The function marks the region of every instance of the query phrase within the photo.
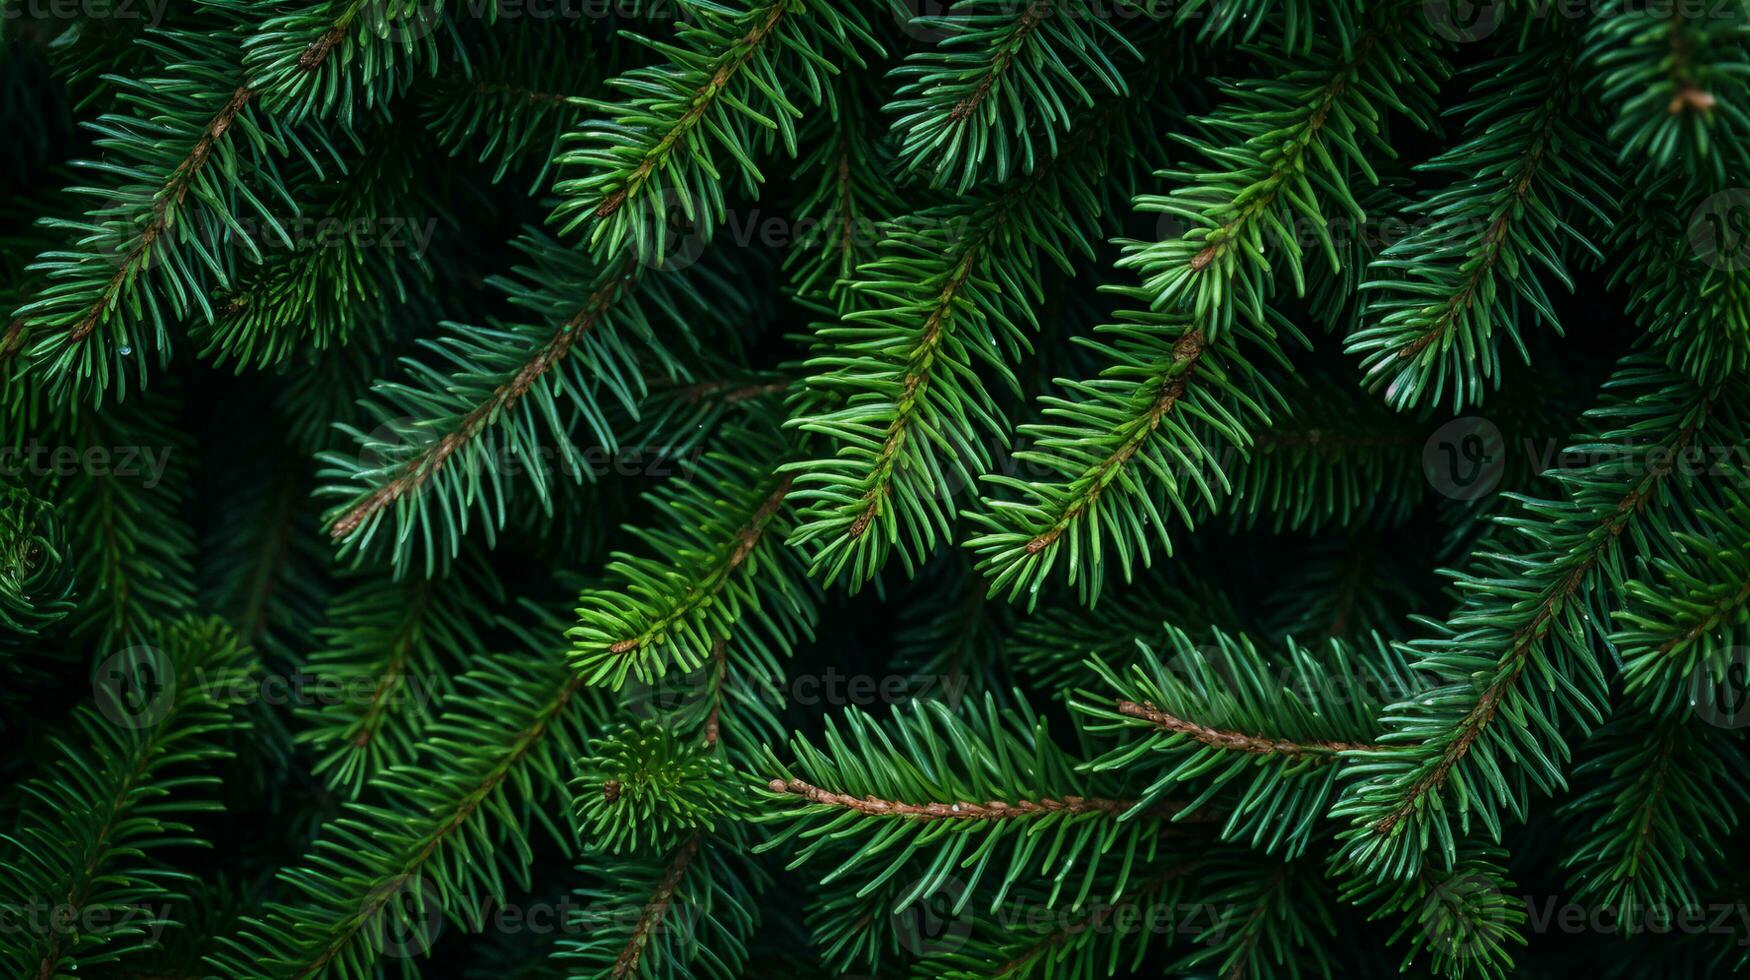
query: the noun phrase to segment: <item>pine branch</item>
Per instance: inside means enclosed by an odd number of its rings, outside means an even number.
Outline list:
[[[1321,200],[1333,201],[1358,221],[1364,218],[1348,187],[1351,165],[1369,182],[1378,182],[1367,153],[1393,154],[1381,133],[1389,109],[1422,128],[1431,127],[1431,91],[1445,69],[1408,5],[1389,5],[1348,48],[1322,42],[1310,55],[1288,59],[1260,52],[1259,61],[1273,76],[1223,86],[1229,100],[1222,110],[1199,121],[1204,134],[1180,139],[1221,168],[1215,171],[1175,170],[1161,174],[1181,184],[1166,196],[1145,195],[1136,200],[1137,210],[1162,213],[1184,224],[1184,233],[1154,243],[1129,242],[1119,268],[1135,269],[1150,296],[1150,309],[1188,314],[1213,341],[1243,321],[1259,329],[1266,323],[1265,304],[1272,291],[1276,268],[1264,256],[1276,244],[1299,291],[1303,289],[1302,253],[1297,232],[1307,228],[1334,268],[1339,266],[1330,225],[1318,207]]]
[[[1506,877],[1505,852],[1495,847],[1465,847],[1448,871],[1425,866],[1407,879],[1352,879],[1343,886],[1342,900],[1370,909],[1367,919],[1397,918],[1397,925],[1389,941],[1407,940],[1408,946],[1399,971],[1406,971],[1417,959],[1425,956],[1432,972],[1456,980],[1473,977],[1497,980],[1516,975],[1510,944],[1525,945],[1526,939],[1518,930],[1529,918],[1523,899],[1513,891],[1514,882]]]
[[[1113,188],[1130,183],[1123,169],[1108,167],[1107,151],[1148,142],[1134,127],[1149,84],[1127,101],[1111,103],[1079,120],[1074,149],[1019,182],[921,212],[895,225],[873,260],[858,269],[839,322],[817,328],[808,395],[788,425],[827,437],[835,453],[794,466],[798,486],[792,497],[804,505],[793,543],[817,547],[811,569],[830,583],[844,575],[855,589],[873,578],[896,548],[908,570],[915,567],[937,540],[947,537],[954,496],[992,468],[991,446],[1007,442],[1001,417],[979,371],[981,367],[1005,387],[1019,390],[1013,366],[1029,345],[1023,329],[1034,325],[1047,261],[1071,273],[1071,253],[1090,255]]]
[[[1695,495],[1696,517],[1688,527],[1677,527],[1649,544],[1650,560],[1643,571],[1624,585],[1625,607],[1613,612],[1617,629],[1608,637],[1620,660],[1624,689],[1636,707],[1655,717],[1683,716],[1693,711],[1717,711],[1733,702],[1733,689],[1743,686],[1732,677],[1734,661],[1743,660],[1745,617],[1750,608],[1750,557],[1742,544],[1750,539],[1750,475],[1739,468],[1710,463],[1707,471],[1721,483],[1713,496]]]
[[[398,582],[379,573],[352,576],[352,585],[328,604],[314,637],[318,645],[303,661],[324,682],[347,692],[370,691],[363,701],[352,696],[299,710],[303,726],[295,738],[318,754],[312,769],[329,787],[349,798],[358,799],[377,774],[415,762],[420,740],[453,689],[452,679],[487,650],[488,611],[505,603],[504,587],[478,557],[470,556],[440,578]]]
[[[1079,691],[1070,703],[1091,733],[1114,732],[1119,744],[1086,765],[1089,772],[1115,771],[1148,782],[1137,803],[1144,807],[1168,793],[1194,792],[1185,813],[1216,799],[1230,814],[1221,835],[1230,841],[1250,837],[1249,845],[1292,859],[1305,852],[1336,789],[1343,763],[1352,756],[1379,750],[1366,741],[1383,705],[1413,689],[1414,681],[1405,666],[1384,644],[1374,643],[1372,657],[1362,657],[1333,641],[1321,657],[1291,644],[1281,665],[1266,660],[1248,641],[1213,632],[1211,642],[1199,648],[1185,634],[1167,625],[1161,655],[1146,650],[1127,672],[1116,671],[1095,659],[1089,665],[1104,683],[1099,691]]]
[[[1413,206],[1425,222],[1374,260],[1364,290],[1374,293],[1344,347],[1360,357],[1372,389],[1384,388],[1386,401],[1398,410],[1437,403],[1449,394],[1454,411],[1482,402],[1485,387],[1499,379],[1501,335],[1529,360],[1520,325],[1528,319],[1562,330],[1536,267],[1573,290],[1567,256],[1577,248],[1598,257],[1599,253],[1574,226],[1588,216],[1605,223],[1617,183],[1595,157],[1586,127],[1575,38],[1552,37],[1534,48],[1478,66],[1477,100],[1452,110],[1467,117],[1466,139],[1419,169],[1452,175],[1454,184]]]
[[[1348,640],[1374,635],[1398,640],[1404,631],[1404,618],[1423,598],[1414,586],[1411,568],[1405,561],[1395,534],[1365,528],[1355,534],[1323,542],[1297,564],[1268,603],[1267,633],[1309,644],[1331,639]]]
[[[1586,742],[1587,760],[1576,767],[1574,777],[1581,789],[1557,814],[1569,832],[1563,858],[1574,902],[1622,910],[1695,909],[1716,889],[1717,868],[1729,862],[1717,842],[1731,837],[1750,791],[1745,779],[1743,750],[1720,730],[1707,728],[1686,717],[1665,722],[1649,731],[1641,719],[1631,716],[1612,721]]]
[[[189,557],[194,551],[193,535],[181,512],[190,482],[190,442],[175,426],[180,417],[181,399],[175,389],[162,389],[144,397],[126,414],[70,407],[54,426],[36,434],[46,448],[54,439],[83,453],[103,450],[111,461],[108,467],[83,466],[72,476],[55,478],[51,484],[70,535],[82,544],[72,554],[80,607],[74,618],[74,636],[92,639],[103,652],[142,642],[154,623],[170,621],[193,610],[197,601]]]
[[[1623,0],[1610,0],[1588,24],[1585,56],[1589,89],[1614,115],[1608,130],[1609,139],[1619,147],[1619,161],[1628,165],[1639,158],[1660,169],[1677,168],[1689,176],[1723,186],[1750,167],[1744,140],[1750,131],[1750,10],[1739,0],[1716,5],[1702,13],[1640,6]]]
[[[596,741],[579,765],[576,811],[591,852],[579,869],[601,880],[602,885],[578,892],[591,903],[572,923],[587,928],[586,938],[563,942],[558,958],[572,967],[571,977],[652,978],[733,977],[745,968],[750,937],[761,916],[756,896],[769,883],[763,871],[747,858],[749,788],[745,778],[730,769],[718,738],[718,718],[714,713],[702,741],[685,739],[664,722],[647,720]]]
[[[794,767],[780,762],[768,749],[763,771],[772,774],[767,790],[771,810],[755,819],[781,826],[758,850],[793,849],[792,869],[814,861],[833,864],[819,879],[827,885],[854,874],[859,898],[870,893],[880,882],[908,867],[920,875],[897,901],[897,908],[942,891],[952,876],[956,881],[955,914],[977,894],[989,893],[993,909],[1016,883],[1051,869],[1051,904],[1064,900],[1072,909],[1086,902],[1103,868],[1114,894],[1121,893],[1136,861],[1152,861],[1160,843],[1159,821],[1175,819],[1184,807],[1170,800],[1142,808],[1150,820],[1117,820],[1138,803],[1120,795],[1122,782],[1075,772],[1073,758],[1050,742],[1043,723],[1023,703],[1001,713],[990,696],[957,712],[936,701],[915,702],[883,726],[857,710],[844,715],[845,728],[830,721],[823,750],[800,738],[793,741]]]
[[[293,123],[334,117],[350,128],[354,116],[383,108],[406,88],[419,71],[435,72],[440,60],[440,41],[453,32],[450,13],[466,5],[423,2],[419,0],[296,0],[264,16],[260,4],[251,0],[214,0],[208,5],[230,10],[252,26],[241,42],[250,89],[277,117]],[[499,6],[487,3],[479,8],[494,20]]]
[[[712,656],[714,645],[734,635],[742,643],[784,654],[813,629],[814,598],[799,557],[781,545],[789,521],[786,502],[795,480],[780,470],[791,451],[775,431],[754,426],[727,429],[717,446],[698,461],[696,475],[685,481],[671,481],[652,495],[662,523],[632,532],[650,549],[646,557],[617,553],[606,569],[616,585],[591,589],[580,598],[579,623],[567,632],[573,643],[571,662],[589,684],[621,689],[630,676],[649,684],[672,670],[684,673],[700,669]]]
[[[608,88],[626,94],[623,101],[580,99],[577,103],[601,115],[561,138],[567,148],[554,157],[563,174],[553,189],[561,199],[552,216],[562,234],[585,227],[591,251],[603,259],[629,254],[648,267],[661,268],[671,256],[677,233],[670,220],[682,215],[706,242],[725,215],[723,185],[734,179],[750,193],[763,179],[756,162],[779,139],[790,156],[797,150],[796,121],[805,115],[792,92],[798,89],[816,105],[830,90],[826,79],[839,71],[829,54],[860,66],[859,47],[878,49],[859,10],[787,0],[752,0],[725,5],[676,0],[684,17],[671,44],[626,34],[667,60],[608,81]],[[734,169],[718,165],[726,157]]]
[[[490,282],[528,315],[515,322],[479,328],[447,323],[447,335],[424,343],[428,361],[405,360],[409,381],[377,385],[378,397],[365,407],[378,427],[370,433],[346,426],[358,454],[323,453],[323,495],[341,499],[328,514],[329,534],[351,555],[388,551],[396,568],[407,569],[422,557],[427,574],[454,556],[476,515],[490,540],[506,524],[509,477],[524,476],[544,513],[551,513],[554,485],[560,477],[577,484],[596,477],[581,440],[593,436],[607,453],[617,448],[613,409],[635,418],[650,375],[680,378],[683,368],[656,333],[658,321],[691,322],[699,333],[712,316],[734,319],[745,308],[718,298],[735,294],[709,265],[688,270],[687,276],[644,274],[628,259],[600,268],[579,253],[531,233],[514,244],[531,264]]]
[[[1060,152],[1074,123],[1075,105],[1094,107],[1097,95],[1124,96],[1128,86],[1116,61],[1142,58],[1141,53],[1111,21],[1110,12],[1082,0],[1031,0],[1025,3],[961,0],[948,15],[913,17],[911,28],[942,32],[932,49],[910,55],[890,76],[900,84],[885,110],[896,117],[891,128],[901,174],[925,173],[932,188],[952,183],[955,194],[963,194],[979,183],[999,183],[1016,174],[1029,174]]]
[[[1192,24],[1197,24],[1196,37],[1200,43],[1210,44],[1227,38],[1253,45],[1279,32],[1281,37],[1273,39],[1286,51],[1306,51],[1319,36],[1336,37],[1349,44],[1358,33],[1356,5],[1345,3],[1316,3],[1311,0],[1187,0],[1176,6],[1176,25],[1182,29]]]
[[[188,5],[164,5],[156,22],[151,17],[121,16],[128,8],[85,6],[74,8],[56,8],[6,0],[7,40],[16,47],[29,46],[52,66],[54,73],[64,80],[74,110],[85,112],[115,96],[118,79],[138,75],[152,60],[140,40],[153,28],[168,33],[201,29]],[[25,56],[8,57],[8,63],[21,66],[30,64]]]
[[[547,808],[563,795],[568,760],[582,753],[585,731],[604,709],[557,660],[523,651],[480,658],[455,684],[460,697],[425,733],[413,766],[380,774],[374,782],[380,804],[355,803],[328,826],[301,865],[285,868],[278,877],[289,896],[251,919],[208,960],[220,976],[240,979],[264,974],[295,980],[324,976],[352,980],[373,976],[386,948],[406,957],[428,952],[440,914],[455,916],[487,899],[506,901],[506,871],[525,881],[533,858],[531,832],[537,822],[564,847],[575,835],[551,822]]]
[[[480,50],[470,54],[470,74],[444,74],[417,89],[422,122],[450,154],[490,166],[492,183],[502,182],[510,172],[534,169],[528,192],[536,195],[549,185],[553,158],[560,150],[561,135],[582,123],[582,111],[572,100],[600,94],[605,80],[602,61],[613,57],[612,49],[599,53],[595,44],[572,44],[574,36],[527,29],[507,33],[491,32],[482,36]]]
[[[648,720],[638,725],[622,727],[592,742],[587,755],[579,761],[575,810],[584,837],[595,850],[605,853],[669,853],[691,841],[696,852],[700,835],[715,831],[736,816],[745,793],[720,754],[714,752],[716,739],[708,736],[704,742],[685,742],[663,723]]]
[[[1223,506],[1235,524],[1245,528],[1264,524],[1274,533],[1297,531],[1316,533],[1333,527],[1398,526],[1405,520],[1426,495],[1428,486],[1419,454],[1427,438],[1425,427],[1368,399],[1356,404],[1351,383],[1325,376],[1298,375],[1306,381],[1285,387],[1286,417],[1257,432],[1248,454],[1220,461],[1234,488]]]
[[[849,286],[856,270],[875,257],[889,221],[914,208],[887,176],[891,169],[893,151],[882,139],[866,90],[872,79],[861,73],[843,73],[834,80],[836,115],[816,115],[809,118],[803,144],[814,148],[800,157],[793,177],[807,190],[792,208],[793,222],[799,233],[795,245],[784,257],[784,267],[791,277],[791,287],[804,298],[822,297],[837,305],[840,315],[848,311],[846,305],[859,297]]]
[[[1584,467],[1552,473],[1566,498],[1547,502],[1528,499],[1500,521],[1519,538],[1517,553],[1484,552],[1474,559],[1475,569],[1455,578],[1463,603],[1444,623],[1428,621],[1436,636],[1407,644],[1417,670],[1432,673],[1439,683],[1390,707],[1382,717],[1388,730],[1378,741],[1390,746],[1354,769],[1366,778],[1351,787],[1331,812],[1352,825],[1343,834],[1342,866],[1360,873],[1411,875],[1423,864],[1425,847],[1450,868],[1459,838],[1470,831],[1473,818],[1498,841],[1503,811],[1522,817],[1533,788],[1548,794],[1560,787],[1569,752],[1561,731],[1601,720],[1606,683],[1593,649],[1612,595],[1621,595],[1627,571],[1624,543],[1645,541],[1648,530],[1675,519],[1673,494],[1689,478],[1674,471],[1673,462],[1692,445],[1735,437],[1740,425],[1735,401],[1716,390],[1703,390],[1643,359],[1628,359],[1605,388],[1611,397],[1593,415],[1598,430],[1576,443],[1595,460]]]
[[[965,939],[921,959],[912,973],[918,979],[968,980],[1040,977],[1044,980],[1098,977],[1139,970],[1152,945],[1174,943],[1176,931],[1188,925],[1178,915],[1189,903],[1184,901],[1195,865],[1188,861],[1167,863],[1138,878],[1115,900],[1050,918],[1037,926],[1043,890],[1036,885],[1022,889],[1031,894],[994,916],[980,916],[975,910],[964,923],[957,921],[952,929],[968,931]]]
[[[228,755],[219,738],[237,725],[232,697],[246,682],[245,650],[218,623],[183,620],[152,633],[152,646],[136,646],[105,661],[96,680],[97,703],[76,707],[72,722],[76,740],[55,740],[52,767],[27,787],[29,802],[15,829],[0,836],[0,897],[25,923],[11,923],[9,942],[0,945],[0,965],[9,977],[48,980],[134,958],[155,943],[190,876],[161,864],[163,850],[203,844],[186,821],[221,808],[209,798],[219,781],[209,770],[213,762]]]
[[[1182,972],[1213,965],[1223,980],[1270,980],[1283,976],[1298,978],[1304,972],[1327,977],[1332,956],[1324,944],[1335,931],[1327,903],[1318,899],[1317,882],[1310,862],[1304,859],[1283,864],[1258,862],[1253,854],[1233,853],[1215,861],[1202,872],[1199,883],[1215,911],[1215,921],[1202,931],[1200,947],[1180,959],[1173,967]]]
[[[1708,976],[1745,970],[1745,670],[1750,603],[1750,303],[1745,302],[1750,0],[1680,11],[1611,0],[1583,19],[1516,2],[1453,8],[1420,0],[946,0],[932,8],[795,0],[643,0],[531,6],[474,0],[139,0],[73,8],[0,0],[0,305],[0,729],[0,976],[37,980],[381,980],[388,975],[675,980],[817,975],[1089,979],[1150,971],[1238,980],[1346,976]],[[1705,933],[1572,942],[1574,905],[1597,933],[1683,932],[1707,909]],[[417,228],[414,255],[350,233]],[[523,599],[557,576],[570,617]],[[294,703],[251,680],[246,644]],[[219,857],[197,877],[182,852],[211,843]],[[452,215],[468,242],[423,238]],[[1439,416],[1489,398],[1487,419]]]
[[[991,479],[1013,496],[987,499],[975,518],[982,531],[967,544],[978,553],[992,592],[1028,593],[1030,605],[1061,559],[1085,603],[1097,601],[1109,564],[1129,578],[1135,562],[1151,563],[1151,542],[1170,552],[1168,509],[1193,524],[1187,498],[1213,508],[1230,491],[1219,460],[1226,446],[1243,454],[1281,396],[1258,375],[1251,358],[1283,360],[1276,336],[1300,336],[1285,320],[1265,310],[1276,272],[1264,255],[1278,235],[1295,281],[1302,280],[1300,245],[1285,229],[1298,220],[1313,222],[1317,239],[1336,266],[1335,246],[1316,202],[1330,197],[1359,214],[1337,160],[1348,158],[1372,180],[1361,145],[1382,149],[1380,103],[1423,123],[1429,86],[1429,40],[1404,24],[1404,10],[1395,7],[1348,52],[1320,45],[1316,56],[1291,61],[1260,55],[1281,77],[1232,87],[1228,109],[1202,121],[1209,137],[1188,142],[1225,171],[1165,173],[1183,184],[1167,196],[1139,196],[1135,206],[1188,224],[1186,233],[1155,243],[1128,243],[1119,267],[1137,269],[1143,287],[1114,290],[1125,302],[1148,305],[1149,312],[1122,311],[1114,325],[1101,328],[1114,342],[1090,342],[1107,366],[1093,382],[1065,383],[1072,397],[1046,397],[1042,413],[1052,421],[1021,427],[1037,441],[1015,456],[1046,472],[1042,480]]]
[[[1706,384],[1742,377],[1750,368],[1750,255],[1744,251],[1745,205],[1742,191],[1728,185],[1668,178],[1638,182],[1629,192],[1613,242],[1616,264],[1608,283],[1628,293],[1628,309],[1639,328],[1666,357],[1667,363]]]
[[[992,595],[1006,590],[1011,601],[1026,591],[1030,608],[1061,559],[1086,605],[1097,601],[1110,563],[1129,580],[1134,562],[1150,563],[1151,540],[1172,553],[1166,530],[1173,512],[1189,527],[1196,521],[1191,506],[1214,507],[1229,490],[1219,456],[1225,446],[1247,447],[1251,426],[1269,422],[1266,406],[1281,402],[1231,341],[1237,334],[1278,358],[1274,332],[1254,333],[1243,325],[1228,332],[1226,341],[1215,343],[1184,317],[1126,312],[1124,322],[1098,327],[1096,333],[1114,338],[1087,342],[1109,365],[1094,382],[1061,382],[1073,396],[1041,398],[1046,422],[1024,424],[1019,430],[1036,441],[1013,456],[1047,475],[1042,481],[993,476],[987,482],[1020,498],[985,498],[982,510],[971,515],[981,531],[965,543],[977,553]]]
[[[72,240],[71,249],[44,253],[35,267],[50,284],[16,314],[33,333],[27,357],[64,398],[87,398],[100,405],[106,391],[123,398],[131,374],[144,384],[149,350],[165,363],[171,346],[168,321],[192,315],[210,322],[216,313],[205,297],[229,275],[217,254],[228,233],[249,224],[262,228],[264,237],[291,244],[268,203],[284,194],[271,157],[294,152],[313,160],[320,155],[282,124],[250,107],[260,90],[240,81],[231,30],[189,31],[139,42],[152,51],[155,75],[117,80],[116,110],[89,124],[105,157],[85,166],[114,179],[112,186],[75,188],[97,201],[81,219],[50,218],[47,224]],[[259,261],[259,252],[245,235],[237,246],[244,255]],[[326,49],[305,70],[319,68]]]
[[[1228,592],[1205,578],[1185,574],[1177,563],[1163,573],[1115,595],[1094,610],[1073,603],[1053,604],[1019,619],[1014,631],[1006,637],[1006,656],[1042,691],[1069,691],[1085,680],[1086,661],[1096,659],[1117,671],[1125,671],[1151,649],[1162,647],[1169,632],[1180,631],[1201,644],[1218,630],[1236,638],[1246,632],[1245,621],[1233,605]]]
[[[453,220],[438,216],[419,226],[412,215],[443,214],[433,195],[416,183],[415,162],[421,147],[417,135],[388,126],[368,131],[351,167],[339,180],[319,167],[308,168],[287,192],[295,203],[286,221],[314,231],[281,248],[264,241],[271,250],[257,263],[235,271],[210,297],[211,319],[191,328],[201,356],[220,366],[235,359],[238,374],[251,367],[264,368],[348,344],[355,330],[380,328],[392,305],[405,305],[431,285],[434,276],[423,249],[442,222],[453,227]]]
[[[0,607],[0,626],[6,633],[0,643],[0,657],[15,643],[53,627],[76,608],[74,597],[74,566],[63,526],[53,508],[21,487],[0,486]]]
[[[1005,644],[1016,624],[1006,607],[988,602],[977,585],[971,565],[961,554],[951,553],[934,563],[934,573],[921,574],[893,603],[902,612],[892,634],[888,667],[917,681],[918,697],[926,693],[952,700],[967,692],[977,694],[988,691],[1000,695],[1013,686]]]
[[[685,980],[735,977],[749,968],[749,949],[761,918],[760,893],[770,882],[760,869],[738,852],[737,840],[716,841],[697,833],[684,839],[669,853],[653,860],[586,861],[581,870],[598,878],[601,883],[575,892],[586,904],[570,923],[582,938],[562,940],[555,960],[570,977],[586,980]]]

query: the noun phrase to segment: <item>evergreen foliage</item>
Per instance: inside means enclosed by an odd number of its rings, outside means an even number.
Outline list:
[[[1288,0],[649,0],[540,4],[487,0],[0,1],[0,732],[0,975],[30,980],[873,977],[951,978],[1726,977],[1750,968],[1750,266],[1750,0],[1690,4]]]

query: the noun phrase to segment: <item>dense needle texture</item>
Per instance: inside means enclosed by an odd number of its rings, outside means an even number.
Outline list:
[[[627,980],[1040,978],[1706,978],[1750,975],[1750,5],[1746,0],[0,0],[0,910],[0,980]]]

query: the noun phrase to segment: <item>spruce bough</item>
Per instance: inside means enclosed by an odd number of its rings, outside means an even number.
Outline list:
[[[0,971],[19,978],[492,978],[967,977],[1724,976],[1750,973],[1750,636],[1750,2],[1451,5],[1410,0],[960,0],[923,11],[885,0],[679,0],[590,5],[338,0],[51,6],[3,0],[0,287],[0,728]]]

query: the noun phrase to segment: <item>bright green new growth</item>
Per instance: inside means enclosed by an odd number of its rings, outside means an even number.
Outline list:
[[[0,496],[0,594],[0,626],[13,636],[31,636],[59,621],[75,608],[73,592],[75,580],[63,528],[52,508],[19,488],[7,488]]]
[[[200,0],[139,19],[0,1],[7,136],[0,157],[0,727],[0,975],[27,978],[714,980],[790,975],[949,978],[1734,976],[1749,972],[1750,781],[1750,3],[1447,4],[1407,0],[954,0],[684,0],[541,6],[447,0]],[[34,924],[30,910],[60,907],[74,927]],[[1662,913],[1709,928],[1647,929]]]
[[[683,745],[671,731],[657,722],[627,728],[592,742],[589,756],[578,761],[577,816],[582,830],[595,848],[613,853],[650,848],[671,848],[696,832],[709,832],[735,807],[732,774],[704,744]]]

